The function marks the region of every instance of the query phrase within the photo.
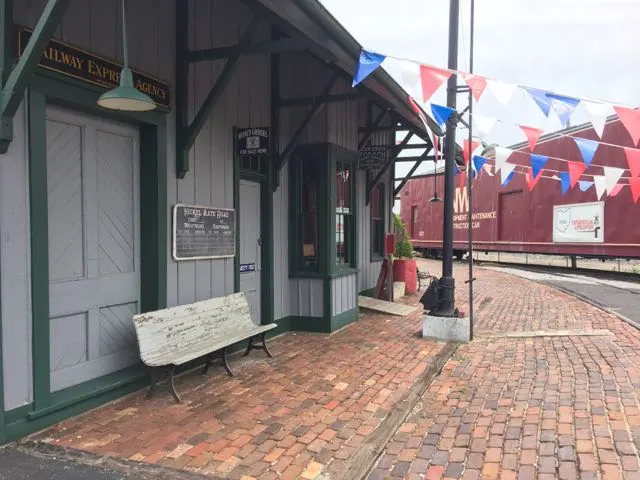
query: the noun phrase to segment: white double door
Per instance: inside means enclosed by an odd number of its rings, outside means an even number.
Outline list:
[[[240,238],[240,290],[246,294],[251,310],[252,321],[256,324],[261,324],[261,252],[262,248],[261,231],[261,184],[256,182],[240,180],[239,216]]]
[[[131,315],[138,313],[140,294],[139,187],[139,134],[135,128],[76,113],[49,107],[47,111],[47,157],[49,249],[50,337],[50,367],[51,391],[59,390],[124,368],[139,361]]]

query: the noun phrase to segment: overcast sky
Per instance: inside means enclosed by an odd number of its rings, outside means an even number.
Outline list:
[[[585,97],[640,107],[640,0],[476,0],[474,73],[511,83],[523,84],[572,96]],[[320,0],[324,5],[352,34],[365,48],[384,54],[407,58],[442,67],[447,66],[449,0]],[[514,123],[535,126],[550,132],[562,127],[554,112],[548,120],[528,96],[518,88],[512,102],[501,106],[487,90],[474,108],[475,113],[500,119],[506,124],[498,123],[486,141],[506,146],[525,140],[523,133]],[[461,0],[461,14],[458,70],[469,70],[469,14],[470,0]],[[384,66],[404,88],[409,88],[402,74],[403,70],[414,68],[409,63],[386,59]],[[589,120],[580,105],[571,118],[572,125]],[[434,103],[447,105],[444,85],[432,99]],[[458,95],[459,111],[467,104],[466,98]],[[412,166],[398,163],[398,175]]]

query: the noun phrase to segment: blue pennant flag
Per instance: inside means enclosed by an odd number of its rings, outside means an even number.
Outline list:
[[[580,151],[583,158],[584,163],[589,167],[591,163],[597,149],[600,143],[592,140],[574,137],[574,139]]]
[[[547,117],[549,116],[551,105],[551,99],[546,95],[550,93],[549,92],[530,87],[524,87],[531,97]]]
[[[569,172],[559,172],[559,174],[561,182],[562,195],[564,195],[569,191],[570,187],[570,176]]]
[[[569,120],[571,115],[581,100],[575,98],[564,96],[552,93],[547,93],[546,95],[550,100],[552,106],[556,112],[563,126],[566,126]]]
[[[445,126],[445,124],[454,112],[454,110],[445,106],[435,104],[431,104],[431,110],[434,118],[438,124],[441,128]]]
[[[361,82],[381,65],[384,60],[385,60],[386,56],[364,50],[362,50],[356,70],[352,85],[354,87]]]
[[[578,182],[580,190],[583,192],[585,192],[591,188],[594,184],[594,182],[588,181],[582,181],[582,180]]]
[[[513,171],[509,174],[503,183],[502,186],[503,187],[507,186],[515,175],[516,173],[515,169],[514,171]]]
[[[540,172],[548,160],[548,157],[546,156],[535,154],[530,154],[533,178],[535,180],[538,176]]]
[[[475,167],[474,176],[481,171],[481,170],[487,161],[486,157],[478,156],[477,155],[473,157],[473,162]]]

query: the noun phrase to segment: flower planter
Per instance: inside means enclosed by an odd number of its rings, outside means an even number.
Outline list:
[[[416,261],[412,259],[394,259],[393,264],[393,279],[397,282],[405,282],[405,294],[414,294],[417,290],[417,276]]]

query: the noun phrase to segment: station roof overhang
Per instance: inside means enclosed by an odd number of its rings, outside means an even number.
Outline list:
[[[329,64],[341,70],[346,74],[352,76],[357,66],[360,53],[363,47],[357,41],[318,0],[243,0],[250,6],[267,10],[276,15],[287,24],[288,34],[293,30],[296,37],[302,36],[310,42],[307,49]],[[410,105],[408,93],[383,69],[379,68],[363,81],[364,86],[381,101],[381,107],[391,109],[419,136],[429,143],[430,133]],[[439,125],[423,111],[429,128],[437,136],[442,136],[443,132]]]

